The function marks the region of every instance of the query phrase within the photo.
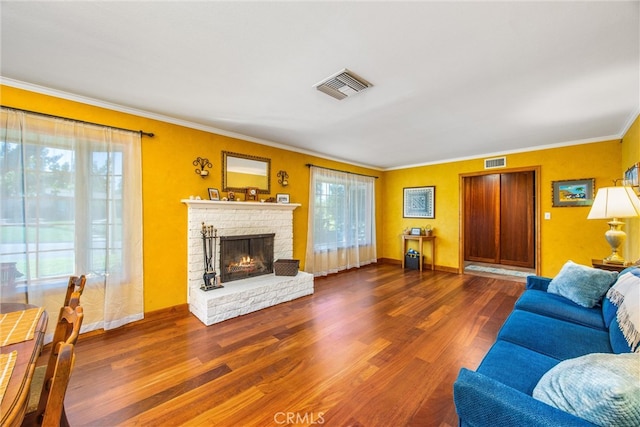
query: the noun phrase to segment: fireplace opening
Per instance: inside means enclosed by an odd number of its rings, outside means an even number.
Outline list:
[[[223,283],[266,274],[273,273],[274,243],[274,239],[275,233],[267,234],[227,236],[220,237],[220,259],[221,279]]]

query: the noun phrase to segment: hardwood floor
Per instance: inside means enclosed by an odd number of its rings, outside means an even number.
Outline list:
[[[314,295],[207,327],[182,308],[153,314],[143,321],[101,334],[80,337],[77,347],[77,357],[66,400],[67,413],[72,426],[158,425],[223,426],[272,426],[295,425],[358,426],[456,426],[457,418],[452,398],[452,385],[461,367],[475,368],[494,341],[498,331],[524,287],[522,283],[501,279],[428,271],[402,270],[398,265],[380,264],[350,271],[327,278],[316,279]]]

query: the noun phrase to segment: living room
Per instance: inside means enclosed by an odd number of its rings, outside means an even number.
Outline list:
[[[188,303],[188,208],[183,201],[193,198],[209,199],[209,188],[222,189],[220,197],[228,197],[223,185],[223,153],[230,152],[270,159],[271,192],[260,197],[268,198],[286,192],[291,203],[300,204],[293,212],[292,258],[301,260],[300,271],[304,270],[308,239],[310,164],[375,177],[375,205],[377,264],[323,278],[316,278],[316,303],[301,299],[298,304],[313,312],[315,303],[319,322],[323,315],[322,297],[337,304],[323,309],[349,312],[348,306],[339,304],[340,294],[334,290],[344,286],[344,299],[356,305],[365,304],[366,294],[352,284],[385,282],[394,293],[406,285],[413,290],[394,302],[402,305],[407,312],[426,310],[421,304],[441,304],[422,323],[413,318],[401,339],[411,342],[411,330],[435,324],[451,310],[461,317],[465,311],[443,303],[449,284],[458,294],[451,299],[469,305],[472,297],[481,300],[463,321],[447,325],[449,334],[458,328],[480,334],[486,345],[469,348],[470,354],[457,357],[477,365],[524,287],[507,279],[481,279],[464,275],[464,246],[462,216],[464,177],[486,174],[485,159],[505,156],[506,166],[498,171],[536,170],[535,246],[536,252],[534,271],[540,276],[555,277],[568,259],[590,267],[594,258],[603,258],[611,249],[603,237],[606,220],[588,220],[589,206],[559,207],[554,201],[554,182],[578,179],[593,179],[594,190],[612,185],[640,160],[640,117],[637,109],[624,112],[628,118],[617,125],[616,132],[543,143],[535,147],[483,152],[477,155],[461,151],[441,161],[414,162],[409,154],[403,167],[379,167],[372,164],[343,160],[326,152],[324,156],[281,144],[266,144],[248,135],[245,139],[233,131],[216,133],[215,127],[75,94],[73,88],[54,88],[3,74],[1,89],[2,106],[125,129],[142,129],[155,135],[140,138],[141,159],[142,249],[142,296],[143,316],[138,333],[129,325],[104,334],[124,338],[117,344],[135,346],[137,341],[164,332],[148,322],[169,316],[175,324],[186,324],[196,335],[213,336],[223,345],[251,336],[260,341],[242,346],[265,346],[273,337],[251,335],[247,330],[265,328],[270,316],[286,318],[288,312],[297,312],[296,302],[264,313],[255,313],[217,331],[194,322],[184,310]],[[400,266],[404,255],[402,230],[430,225],[436,238],[435,258],[427,261],[435,265],[435,272],[402,271]],[[435,214],[433,218],[408,218],[403,215],[404,188],[434,187]],[[276,411],[286,420],[291,410],[307,418],[287,424],[322,424],[329,416],[307,401],[292,409],[283,404]],[[629,261],[640,260],[640,219],[626,219],[627,239],[621,251]],[[69,391],[76,396],[68,409],[70,420],[74,421],[73,407],[79,407],[82,393],[96,394],[85,379],[74,389],[73,376]],[[455,417],[450,389],[443,399],[443,425],[453,425]],[[255,399],[257,403],[268,391],[251,389],[229,396],[231,402]],[[194,173],[194,159],[205,156],[212,165],[206,179]],[[455,379],[449,370],[433,387],[450,388]],[[276,171],[287,171],[288,181],[286,188],[277,182]],[[372,372],[363,367],[351,381],[364,381]],[[429,413],[412,422],[434,425]],[[372,341],[368,352],[382,351],[383,343]],[[424,357],[436,364],[437,345]],[[357,339],[366,341],[367,334],[359,330],[356,319],[349,320],[361,335]],[[207,341],[199,341],[194,352],[207,351]],[[98,349],[102,338],[92,337],[91,348]],[[448,349],[444,331],[434,331]],[[135,363],[136,355],[114,363]],[[187,425],[195,416],[175,419]],[[383,423],[372,416],[365,425]],[[349,418],[343,415],[333,419],[345,424]],[[116,424],[127,424],[128,417],[117,418]],[[338,321],[330,326],[332,332],[339,333]],[[431,144],[448,145],[446,137]],[[435,287],[433,293],[415,286]],[[399,387],[397,393],[409,393],[407,387]],[[476,287],[468,294],[463,294],[464,287]],[[409,424],[410,417],[393,419]],[[393,324],[388,328],[401,330],[402,324]],[[171,387],[166,384],[163,393],[172,394]],[[308,311],[301,318],[310,323]],[[403,130],[391,132],[401,138]],[[321,398],[331,401],[331,392]],[[78,366],[85,364],[79,353]],[[238,365],[244,356],[236,354]],[[333,345],[349,345],[347,340]],[[637,85],[628,89],[637,93]],[[368,325],[374,330],[382,325]],[[205,396],[191,396],[194,401]],[[386,405],[400,405],[397,400]],[[77,346],[82,349],[83,336]]]

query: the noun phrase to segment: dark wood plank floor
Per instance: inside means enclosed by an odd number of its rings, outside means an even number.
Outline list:
[[[397,265],[381,264],[353,270],[327,278],[316,279],[314,295],[207,327],[182,308],[150,315],[143,321],[101,334],[80,337],[77,347],[77,360],[66,398],[67,413],[73,426],[114,426],[118,425],[165,426],[180,425],[203,426],[272,426],[295,425],[360,426],[456,426],[457,422],[452,396],[452,385],[461,366],[475,368],[495,339],[497,332],[524,288],[523,284],[507,280],[440,272],[403,270]]]

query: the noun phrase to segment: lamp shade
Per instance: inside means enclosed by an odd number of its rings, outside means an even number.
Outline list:
[[[640,216],[640,201],[631,187],[605,187],[599,189],[587,218],[592,219],[627,218]]]

